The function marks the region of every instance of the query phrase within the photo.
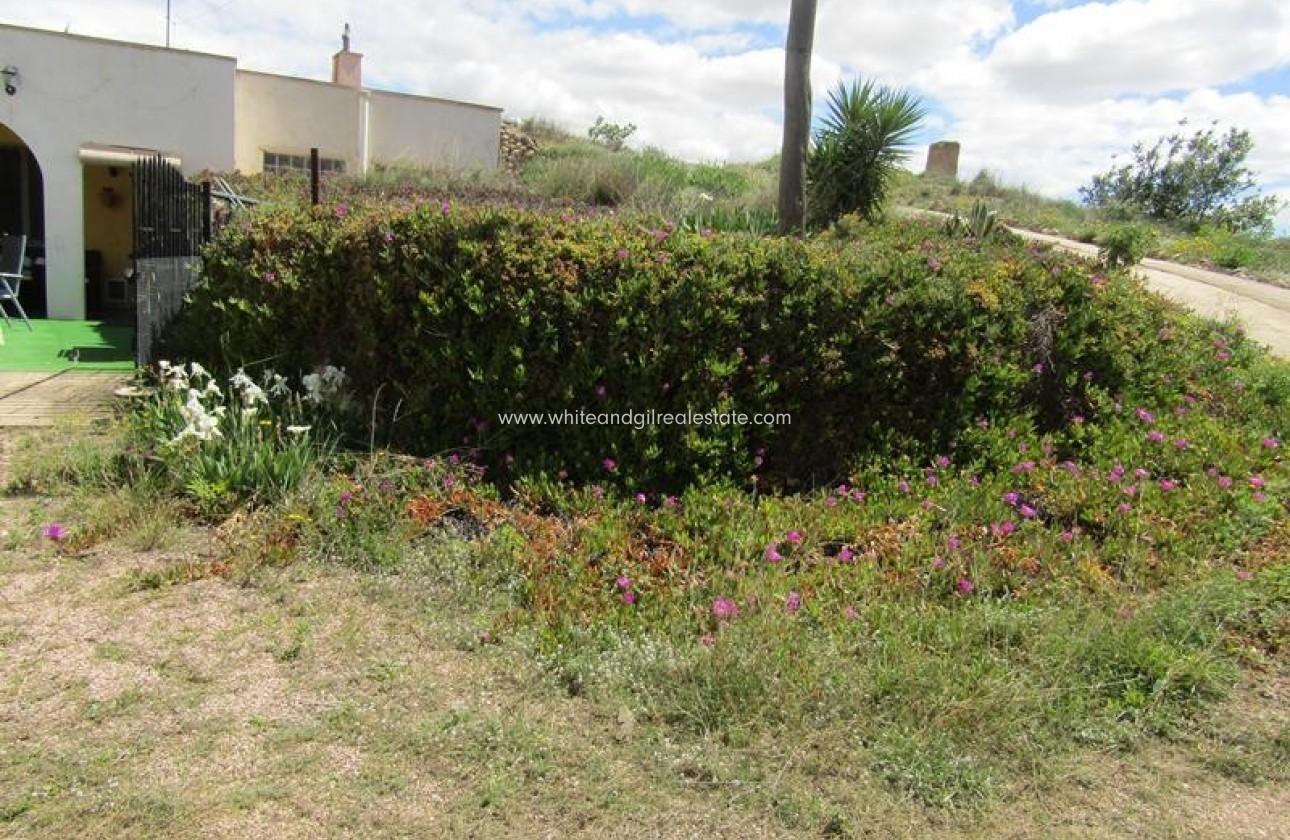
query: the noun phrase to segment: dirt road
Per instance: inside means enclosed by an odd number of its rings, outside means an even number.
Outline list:
[[[1246,278],[1148,258],[1136,269],[1149,288],[1192,309],[1199,314],[1218,319],[1236,317],[1244,324],[1249,335],[1270,348],[1277,355],[1290,358],[1290,291]],[[1029,239],[1052,243],[1066,250],[1092,257],[1098,255],[1096,246],[1059,237],[1023,230],[1014,230],[1020,235]]]

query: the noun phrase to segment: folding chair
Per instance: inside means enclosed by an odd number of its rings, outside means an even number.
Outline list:
[[[26,236],[6,235],[0,235],[0,315],[4,316],[6,323],[11,323],[9,316],[3,305],[5,301],[11,302],[31,332],[33,328],[19,300],[19,291],[23,275],[23,267],[25,254]]]

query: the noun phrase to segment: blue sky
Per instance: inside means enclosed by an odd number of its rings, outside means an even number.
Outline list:
[[[1195,127],[1218,122],[1250,129],[1257,144],[1250,162],[1265,189],[1290,199],[1290,3],[1285,0],[907,0],[897,3],[820,0],[812,81],[819,101],[836,83],[861,75],[912,89],[934,110],[922,140],[953,139],[963,143],[962,176],[969,178],[982,168],[1046,194],[1067,197],[1136,141],[1153,141],[1185,118]],[[350,22],[369,86],[496,104],[513,117],[542,116],[581,132],[599,116],[639,126],[632,144],[657,146],[691,160],[757,160],[779,149],[786,0],[274,0],[172,0],[174,46],[236,56],[241,67],[325,79],[344,22]],[[45,0],[9,5],[0,17],[5,22],[155,44],[165,40],[165,0]],[[909,165],[921,167],[921,150]]]

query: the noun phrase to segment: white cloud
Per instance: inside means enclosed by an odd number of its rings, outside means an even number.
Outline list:
[[[1290,63],[1290,5],[1281,0],[1132,0],[1114,3],[1094,3],[1048,13],[999,41],[987,62],[1003,86],[1013,93],[1067,101],[1136,94],[1157,94],[1237,81],[1257,72]]]

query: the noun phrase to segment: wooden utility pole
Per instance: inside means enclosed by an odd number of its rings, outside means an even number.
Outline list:
[[[810,71],[817,4],[816,0],[792,0],[791,4],[786,47],[784,97],[784,121],[778,205],[779,233],[804,232],[806,164],[809,149],[811,110]]]

